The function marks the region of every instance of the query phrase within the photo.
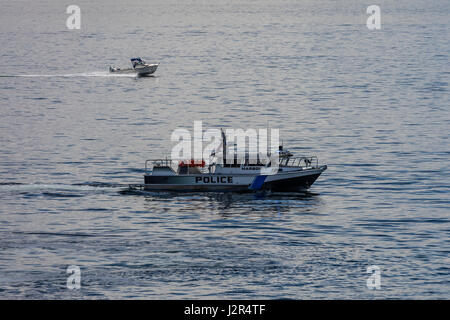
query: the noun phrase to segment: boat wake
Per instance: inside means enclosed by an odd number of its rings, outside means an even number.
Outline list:
[[[149,196],[159,198],[188,197],[202,198],[207,197],[213,199],[220,200],[224,197],[229,200],[232,198],[233,200],[246,199],[288,199],[309,198],[319,195],[308,191],[295,193],[290,192],[285,194],[280,192],[264,191],[255,193],[245,194],[230,192],[186,192],[156,191],[138,190],[131,188],[125,184],[117,184],[97,182],[92,182],[73,184],[57,184],[35,183],[29,184],[4,182],[0,182],[0,198],[11,196],[15,197],[19,196],[27,198],[41,197],[60,198],[72,198],[105,194],[128,196]]]
[[[0,78],[37,78],[41,77],[46,78],[65,78],[88,77],[117,77],[136,78],[138,74],[134,73],[111,73],[107,71],[97,71],[93,72],[76,73],[66,74],[29,74],[7,75],[0,75]]]
[[[0,197],[4,195],[40,196],[61,197],[80,197],[91,194],[116,193],[126,185],[98,183],[94,182],[95,183],[71,184],[54,184],[36,183],[32,184],[10,183],[0,183]]]

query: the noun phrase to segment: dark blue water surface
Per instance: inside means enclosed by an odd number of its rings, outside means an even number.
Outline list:
[[[1,1],[0,25],[0,298],[64,299],[79,298],[268,298],[311,299],[450,298],[450,271],[449,72],[449,1],[380,1],[382,29],[371,31],[366,28],[367,6],[375,3],[356,1],[142,1],[76,1],[82,12],[81,30],[66,29],[66,6],[61,1]],[[306,194],[134,194],[120,192],[127,183],[141,183],[144,160],[169,154],[173,144],[169,139],[173,130],[180,127],[192,130],[194,120],[202,120],[204,128],[266,128],[280,128],[284,145],[299,155],[315,154],[330,167]],[[108,66],[127,66],[132,56],[140,56],[161,64],[154,77],[138,78],[128,75],[109,75]],[[81,290],[66,289],[67,266],[74,265],[81,267]],[[374,265],[381,269],[381,289],[371,291],[366,285],[368,267]]]

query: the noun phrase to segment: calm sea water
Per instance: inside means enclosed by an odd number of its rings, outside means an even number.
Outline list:
[[[142,1],[74,1],[82,10],[81,30],[66,29],[66,5],[59,1],[0,1],[0,298],[62,299],[83,298],[193,298],[379,299],[388,298],[450,298],[449,267],[450,242],[449,101],[449,1],[368,1]],[[192,130],[194,120],[202,120],[204,128],[264,128],[268,125],[280,129],[284,145],[299,155],[315,154],[330,167],[306,194],[121,194],[125,184],[142,182],[144,160],[170,154],[172,130],[182,127]],[[126,66],[133,55],[161,63],[154,77],[141,78],[108,74],[109,65]],[[371,31],[366,28],[366,8],[373,3],[381,6],[382,30]],[[66,289],[67,266],[76,264],[81,270],[81,290]],[[381,290],[367,289],[368,266],[380,267]]]

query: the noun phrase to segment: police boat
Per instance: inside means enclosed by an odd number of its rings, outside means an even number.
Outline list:
[[[303,157],[296,157],[287,150],[283,150],[283,146],[279,146],[277,157],[269,157],[265,162],[258,160],[251,164],[247,156],[239,162],[235,153],[233,159],[226,160],[226,138],[222,131],[223,160],[218,163],[213,161],[207,165],[204,160],[176,160],[168,158],[162,159],[150,159],[145,161],[144,184],[129,184],[129,190],[150,191],[157,192],[162,191],[199,192],[252,192],[260,190],[268,190],[276,192],[293,192],[304,191],[310,187],[322,173],[327,169],[327,165],[319,165],[317,156]]]
[[[112,73],[136,73],[140,76],[144,76],[152,74],[156,71],[159,65],[160,64],[150,64],[146,63],[143,59],[139,58],[131,58],[132,68],[119,68],[110,66],[109,71]]]

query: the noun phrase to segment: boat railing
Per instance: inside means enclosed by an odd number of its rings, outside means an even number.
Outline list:
[[[311,168],[315,168],[319,167],[318,160],[318,156],[311,156],[307,157],[279,157],[279,167],[288,167]],[[166,157],[167,158],[153,159],[149,159],[145,161],[145,172],[149,172],[150,168],[157,167],[170,167],[176,172],[181,161],[184,161],[181,159],[173,159]],[[203,173],[208,173],[210,169],[209,169],[207,165],[203,167],[196,167],[196,169]]]
[[[318,157],[316,156],[311,156],[309,157],[292,157],[280,158],[279,163],[280,163],[279,167],[298,167],[305,168],[318,167]]]
[[[169,167],[176,172],[177,172],[180,162],[185,161],[187,160],[179,159],[173,159],[166,157],[168,158],[158,159],[149,159],[145,161],[145,172],[147,173],[151,171],[150,169],[154,167]],[[197,173],[194,171],[199,171],[202,173],[208,173],[210,169],[206,165],[202,167],[195,167],[195,169],[191,169],[188,165],[187,168],[187,172],[190,173]]]
[[[170,158],[162,158],[160,159],[147,159],[145,162],[145,170],[146,172],[150,170],[148,169],[151,167],[161,167],[165,166],[172,167],[173,163],[174,162],[178,160],[173,160]],[[151,163],[151,165],[148,164]]]

